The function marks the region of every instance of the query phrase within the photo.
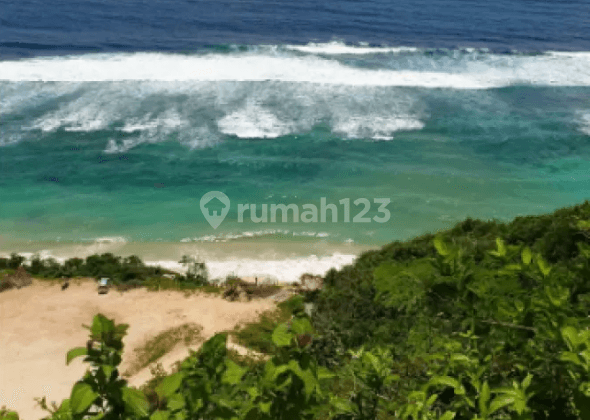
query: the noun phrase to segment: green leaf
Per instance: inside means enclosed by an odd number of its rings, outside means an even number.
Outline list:
[[[179,372],[169,376],[165,377],[161,383],[156,387],[156,392],[159,398],[168,397],[177,391],[181,384],[184,377],[183,373]]]
[[[536,260],[537,262],[537,264],[540,270],[545,277],[549,275],[551,271],[551,268],[544,260],[540,255],[538,255]]]
[[[573,326],[568,326],[561,329],[562,336],[568,347],[571,351],[575,351],[580,343],[578,332]]]
[[[291,371],[303,381],[304,385],[304,392],[307,397],[311,395],[318,384],[316,379],[313,375],[310,369],[302,370],[296,360],[290,360],[287,366]],[[279,366],[279,370],[280,368],[283,366]]]
[[[122,389],[122,396],[127,408],[132,412],[141,417],[147,416],[149,411],[149,404],[143,392],[133,388],[126,387]]]
[[[74,414],[78,414],[83,412],[89,408],[99,395],[95,392],[89,384],[79,382],[74,385],[71,393],[70,402],[70,408]]]
[[[161,411],[159,410],[155,412],[150,416],[150,420],[168,420],[170,413],[167,411]]]
[[[225,357],[227,353],[227,333],[217,333],[203,344],[198,352],[196,353],[201,360],[206,360],[217,364],[215,368],[223,369],[222,361]]]
[[[0,420],[19,420],[19,416],[17,412],[13,411],[9,411],[1,415],[0,416]],[[0,413],[2,412],[0,409]]]
[[[525,265],[529,265],[531,262],[532,258],[532,254],[531,249],[527,246],[522,250],[521,257],[522,261]]]
[[[247,390],[248,394],[250,395],[251,399],[254,399],[260,395],[261,395],[260,392],[257,387],[249,387]]]
[[[266,363],[265,369],[264,380],[267,385],[274,385],[277,378],[282,374],[290,369],[289,365],[283,364],[276,366],[271,359]]]
[[[522,270],[522,266],[519,264],[509,264],[504,267],[503,266],[503,271],[513,272],[517,272]]]
[[[57,411],[57,413],[70,413],[70,399],[64,399],[60,405]]]
[[[319,366],[317,372],[317,376],[319,380],[328,379],[332,378],[338,375],[332,372],[328,369],[322,366]]]
[[[559,358],[561,361],[568,362],[572,363],[578,366],[582,366],[584,365],[581,360],[579,356],[575,353],[571,352],[562,352]]]
[[[376,373],[380,373],[381,369],[381,365],[378,358],[372,353],[368,351],[363,354],[362,358],[364,363],[370,365]]]
[[[288,327],[286,323],[283,323],[276,327],[272,334],[272,340],[275,345],[279,347],[286,347],[292,344],[291,343],[293,338],[293,334],[288,331]]]
[[[567,302],[569,298],[569,289],[562,287],[551,287],[545,286],[545,294],[549,299],[552,305],[557,307],[561,306]]]
[[[272,405],[272,401],[266,402],[262,402],[262,401],[258,403],[258,406],[261,412],[263,413],[270,414],[270,410]]]
[[[505,256],[507,251],[505,245],[504,241],[500,238],[496,238],[497,250],[498,254],[501,256]]]
[[[104,374],[106,379],[109,380],[115,368],[113,366],[109,365],[101,365],[100,367]]]
[[[429,381],[429,385],[443,385],[457,389],[461,387],[460,383],[455,379],[451,377],[447,376],[435,376]]]
[[[471,364],[472,362],[472,360],[467,356],[463,354],[457,354],[457,353],[451,355],[451,362],[454,363],[460,362],[461,363]]]
[[[507,395],[500,395],[494,399],[490,405],[489,410],[489,415],[490,415],[503,408],[507,406],[512,405],[515,401],[514,397]]]
[[[439,418],[439,420],[453,420],[455,417],[456,413],[454,412],[446,411],[444,415]]]
[[[246,373],[247,369],[242,367],[238,365],[234,362],[228,359],[225,361],[227,368],[223,375],[222,382],[227,384],[234,385],[238,384],[241,380],[244,374]]]
[[[436,249],[439,255],[444,256],[448,256],[450,253],[447,246],[443,241],[441,237],[436,237],[433,242]]]
[[[330,405],[339,413],[343,414],[348,413],[356,413],[356,406],[350,401],[346,399],[338,397],[332,397],[330,401]]]
[[[532,374],[528,374],[525,378],[522,383],[522,389],[525,390],[530,386],[533,376]]]
[[[86,347],[76,347],[78,348],[74,348],[69,351],[68,352],[66,356],[66,365],[69,365],[70,363],[74,358],[88,354],[87,349]]]
[[[175,411],[184,408],[184,407],[186,403],[183,396],[179,394],[172,394],[167,398],[166,403],[167,406],[169,410]]]
[[[185,404],[185,400],[183,396],[179,394],[172,394],[174,395],[170,395],[167,399],[167,408],[170,410],[175,411],[184,408]]]
[[[485,381],[482,387],[479,397],[479,401],[478,401],[480,413],[485,417],[487,417],[487,415],[488,407],[487,407],[490,397],[490,389],[487,381]]]
[[[102,335],[114,330],[114,325],[113,321],[108,319],[102,314],[98,314],[93,318],[93,322],[91,327],[91,331],[94,338],[98,338]]]
[[[294,320],[293,318],[291,325],[291,329],[292,333],[297,334],[301,334],[310,333],[314,330],[308,318],[295,318]]]

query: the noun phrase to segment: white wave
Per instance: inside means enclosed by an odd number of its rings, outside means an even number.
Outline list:
[[[348,55],[383,54],[390,53],[413,52],[417,52],[419,48],[411,47],[372,47],[364,45],[356,46],[352,46],[336,41],[325,43],[309,43],[306,45],[287,45],[283,48],[314,54],[335,55],[347,54]]]
[[[290,258],[271,260],[262,260],[246,258],[240,259],[206,261],[206,265],[211,279],[224,279],[230,275],[246,277],[250,276],[255,277],[265,277],[283,283],[298,281],[301,275],[306,273],[323,276],[326,272],[332,268],[339,269],[346,265],[353,263],[357,256],[355,255],[335,253],[329,256],[319,257],[315,255],[297,258]],[[175,261],[152,261],[145,263],[151,265],[158,265],[164,268],[184,272],[184,267]]]
[[[10,83],[2,83],[0,90],[2,93],[0,96],[0,115],[7,115],[13,113],[19,112],[29,107],[37,105],[42,102],[56,97],[72,93],[79,87],[75,84],[53,84],[47,83],[32,85],[33,84]]]
[[[105,149],[104,148],[104,152],[108,154],[124,153],[132,148],[142,143],[141,139],[124,139],[119,143],[113,139],[109,139],[109,140]]]
[[[89,132],[106,129],[114,120],[117,113],[125,115],[125,110],[130,106],[130,99],[125,97],[120,93],[115,93],[108,89],[104,90],[94,88],[87,91],[75,100],[61,103],[59,109],[45,113],[40,117],[33,121],[32,125],[24,128],[30,130],[38,129],[44,132],[52,132],[62,128],[66,131],[79,132]],[[55,93],[55,97],[60,97],[59,91]]]
[[[590,63],[590,52],[584,51],[567,51],[559,52],[555,51],[553,52],[547,52],[547,55],[556,57],[569,58],[580,59],[585,60]]]
[[[114,139],[109,139],[105,148],[103,151],[108,154],[124,153],[137,146],[143,144],[152,144],[160,142],[166,139],[161,132],[144,133],[137,137],[125,139],[118,141]],[[195,149],[209,147],[219,141],[216,136],[212,135],[205,129],[200,127],[193,129],[188,129],[179,135],[179,139],[180,143],[186,146],[190,149]]]
[[[424,124],[420,121],[411,117],[396,117],[390,118],[378,116],[368,116],[366,117],[352,117],[335,122],[333,129],[336,133],[343,134],[349,138],[370,138],[376,140],[389,140],[393,139],[393,133],[397,131],[418,130],[423,128]]]
[[[124,127],[120,128],[119,131],[130,133],[141,131],[146,131],[153,132],[159,129],[171,129],[173,130],[188,126],[188,121],[184,119],[174,110],[168,110],[162,115],[154,119],[151,119],[151,114],[139,119],[135,118],[126,122]]]
[[[43,116],[43,117],[35,121],[29,129],[39,129],[44,132],[51,132],[63,127],[65,131],[78,132],[89,132],[104,129],[108,126],[109,122],[106,111],[98,109],[97,105],[89,107],[84,107],[80,109],[70,109]]]
[[[280,48],[269,51],[262,48],[255,51],[220,54],[189,55],[156,53],[102,54],[0,61],[0,112],[7,115],[13,113],[20,117],[3,119],[0,147],[39,136],[26,132],[35,129],[47,134],[58,130],[81,133],[109,130],[110,140],[103,145],[105,153],[122,153],[140,145],[173,140],[192,148],[206,147],[221,142],[226,134],[242,138],[276,138],[284,135],[308,132],[318,124],[326,124],[340,136],[353,139],[391,140],[399,130],[421,130],[428,118],[427,104],[421,100],[421,93],[408,89],[384,89],[389,87],[412,86],[431,88],[482,89],[519,83],[560,86],[590,86],[590,52],[549,53],[538,55],[498,55],[476,51],[452,51],[439,57],[418,51],[404,54],[402,60],[393,55],[378,69],[354,67],[338,60],[336,53],[330,57],[306,56]],[[580,131],[588,133],[590,124],[580,116]],[[494,96],[477,94],[477,107]],[[314,44],[328,48],[343,48],[343,43]],[[53,83],[19,82],[27,80],[63,80]],[[366,52],[369,47],[352,47]],[[393,61],[398,70],[388,69]],[[359,56],[355,61],[365,60]]]
[[[229,81],[273,81],[338,85],[365,86],[417,86],[435,88],[479,89],[489,87],[476,78],[468,75],[429,72],[374,70],[351,68],[336,61],[312,57],[280,57],[250,54],[234,56],[225,55],[189,56],[155,53],[136,53],[134,54],[105,54],[58,58],[38,58],[16,61],[8,61],[0,62],[0,80],[15,81],[59,81],[66,82],[145,81],[206,81],[210,82]]]
[[[218,121],[218,128],[223,134],[234,135],[240,138],[275,138],[289,133],[293,130],[289,125],[281,121],[274,115],[266,109],[255,105],[249,105],[242,109],[227,115]]]
[[[128,239],[124,237],[120,236],[116,236],[118,237],[103,237],[95,238],[93,242],[98,244],[103,243],[127,243]]]
[[[319,257],[315,255],[295,258],[271,259],[255,259],[249,258],[222,260],[207,260],[206,265],[211,279],[224,279],[230,275],[245,277],[260,277],[278,281],[280,283],[288,283],[298,281],[302,274],[323,275],[332,268],[339,269],[354,262],[358,255],[335,253],[331,255]],[[176,261],[168,260],[145,261],[145,265],[157,266],[179,272],[185,272],[186,268]],[[42,259],[51,258],[61,263],[65,262],[69,257],[54,256],[51,252],[44,250],[37,253],[23,252],[19,254],[26,258],[28,264],[34,255],[38,254]],[[86,253],[106,252],[106,249],[92,249],[88,248]],[[121,243],[117,241],[113,242],[97,242],[99,244]],[[0,257],[9,257],[9,254],[0,254]]]
[[[21,81],[153,81],[172,82],[272,81],[329,85],[364,86],[401,86],[430,88],[483,89],[506,86],[520,83],[538,85],[571,86],[590,86],[590,53],[551,53],[533,55],[462,54],[452,58],[452,66],[438,71],[430,71],[427,65],[423,70],[407,69],[370,69],[353,67],[333,59],[311,55],[302,57],[255,52],[244,53],[196,55],[149,53],[90,54],[79,56],[36,58],[0,62],[0,80],[16,82]],[[433,57],[433,64],[438,59]]]
[[[580,131],[585,134],[589,136],[590,136],[590,111],[589,111],[585,113],[580,113],[579,117]]]
[[[299,232],[293,232],[289,230],[275,229],[264,229],[264,230],[240,232],[236,234],[232,233],[225,233],[217,235],[209,235],[191,238],[187,237],[180,241],[184,243],[189,242],[226,242],[229,240],[233,240],[258,237],[280,235],[285,236],[287,235],[295,237],[300,236],[306,236],[322,238],[331,236],[329,233],[323,232],[315,232],[311,231]]]

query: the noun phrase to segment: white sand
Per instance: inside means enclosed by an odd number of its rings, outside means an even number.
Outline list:
[[[51,284],[35,280],[31,286],[18,290],[10,290],[0,293],[0,405],[17,411],[23,420],[37,420],[48,414],[36,406],[34,397],[46,396],[48,403],[55,401],[59,404],[63,399],[68,398],[73,384],[84,375],[87,366],[80,357],[66,367],[65,360],[67,351],[74,347],[85,346],[89,332],[81,324],[90,325],[94,315],[100,312],[117,323],[129,323],[130,327],[124,340],[125,346],[120,372],[124,372],[132,360],[134,349],[139,347],[149,338],[165,330],[187,323],[197,323],[203,327],[203,335],[206,340],[218,332],[232,329],[238,323],[256,319],[259,313],[274,308],[273,300],[266,299],[242,303],[226,301],[216,296],[202,294],[185,297],[182,292],[170,291],[150,292],[142,288],[121,293],[113,289],[106,295],[97,294],[97,283],[90,281],[70,282],[70,287],[63,292],[59,284]],[[189,353],[185,345],[179,345],[160,360],[167,370],[175,361],[184,359]],[[152,376],[147,368],[128,379],[131,385],[139,386]]]

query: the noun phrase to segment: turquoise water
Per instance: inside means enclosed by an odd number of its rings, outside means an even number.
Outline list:
[[[302,46],[260,46],[188,53],[107,53],[0,61],[1,114],[0,127],[0,251],[39,249],[36,244],[148,243],[159,242],[183,244],[240,240],[246,248],[249,241],[294,241],[321,244],[328,250],[346,244],[370,247],[449,227],[466,217],[504,220],[520,215],[547,212],[588,199],[590,188],[590,56],[586,53],[499,54],[477,49],[445,50],[351,46],[331,43]],[[339,220],[322,222],[252,222],[247,212],[239,223],[238,204],[288,204],[320,206],[321,198],[338,207]],[[374,199],[386,198],[391,216],[386,223],[345,223],[341,200],[367,198],[371,205],[365,217],[379,216]],[[200,198],[209,191],[221,191],[232,200],[228,216],[215,230],[201,213]],[[365,206],[350,206],[351,220]]]
[[[319,274],[352,261],[359,252],[396,240],[447,228],[466,217],[507,220],[518,215],[548,212],[589,198],[590,44],[587,1],[484,2],[480,1],[327,1],[321,2],[195,1],[126,3],[98,0],[75,5],[63,0],[0,2],[0,254],[15,251],[67,258],[97,252],[132,253],[173,266],[185,252],[203,258],[215,274],[269,275],[287,281],[306,271]],[[240,223],[238,205],[294,204],[301,213],[312,205],[320,208],[321,199],[337,208],[339,221],[296,222],[292,219],[255,223],[247,211]],[[230,201],[226,219],[214,230],[201,211],[201,197],[212,190],[224,193]],[[378,200],[388,199],[389,220],[377,224]],[[368,222],[354,222],[364,208],[366,198]],[[350,200],[350,222],[344,221],[344,200]]]

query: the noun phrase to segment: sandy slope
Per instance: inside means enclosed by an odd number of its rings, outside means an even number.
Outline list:
[[[233,328],[239,322],[256,319],[258,313],[275,307],[272,300],[266,299],[243,303],[231,302],[209,295],[196,295],[185,297],[183,293],[171,291],[151,292],[141,289],[121,293],[113,290],[105,295],[98,295],[96,283],[90,281],[72,282],[67,290],[62,291],[59,285],[34,281],[33,285],[19,290],[11,290],[0,293],[0,405],[17,410],[23,420],[37,420],[47,414],[36,406],[33,398],[46,396],[48,402],[68,398],[72,385],[84,374],[86,367],[79,358],[67,367],[65,363],[65,355],[69,349],[85,345],[89,333],[81,324],[89,325],[94,315],[99,312],[119,323],[127,323],[131,325],[124,341],[126,349],[120,371],[124,372],[134,354],[132,350],[160,332],[190,322],[200,324],[203,328],[203,337],[208,338],[217,332]],[[161,360],[165,368],[188,355],[188,350],[180,345]],[[139,385],[150,377],[149,370],[143,370],[130,379],[131,385]]]

